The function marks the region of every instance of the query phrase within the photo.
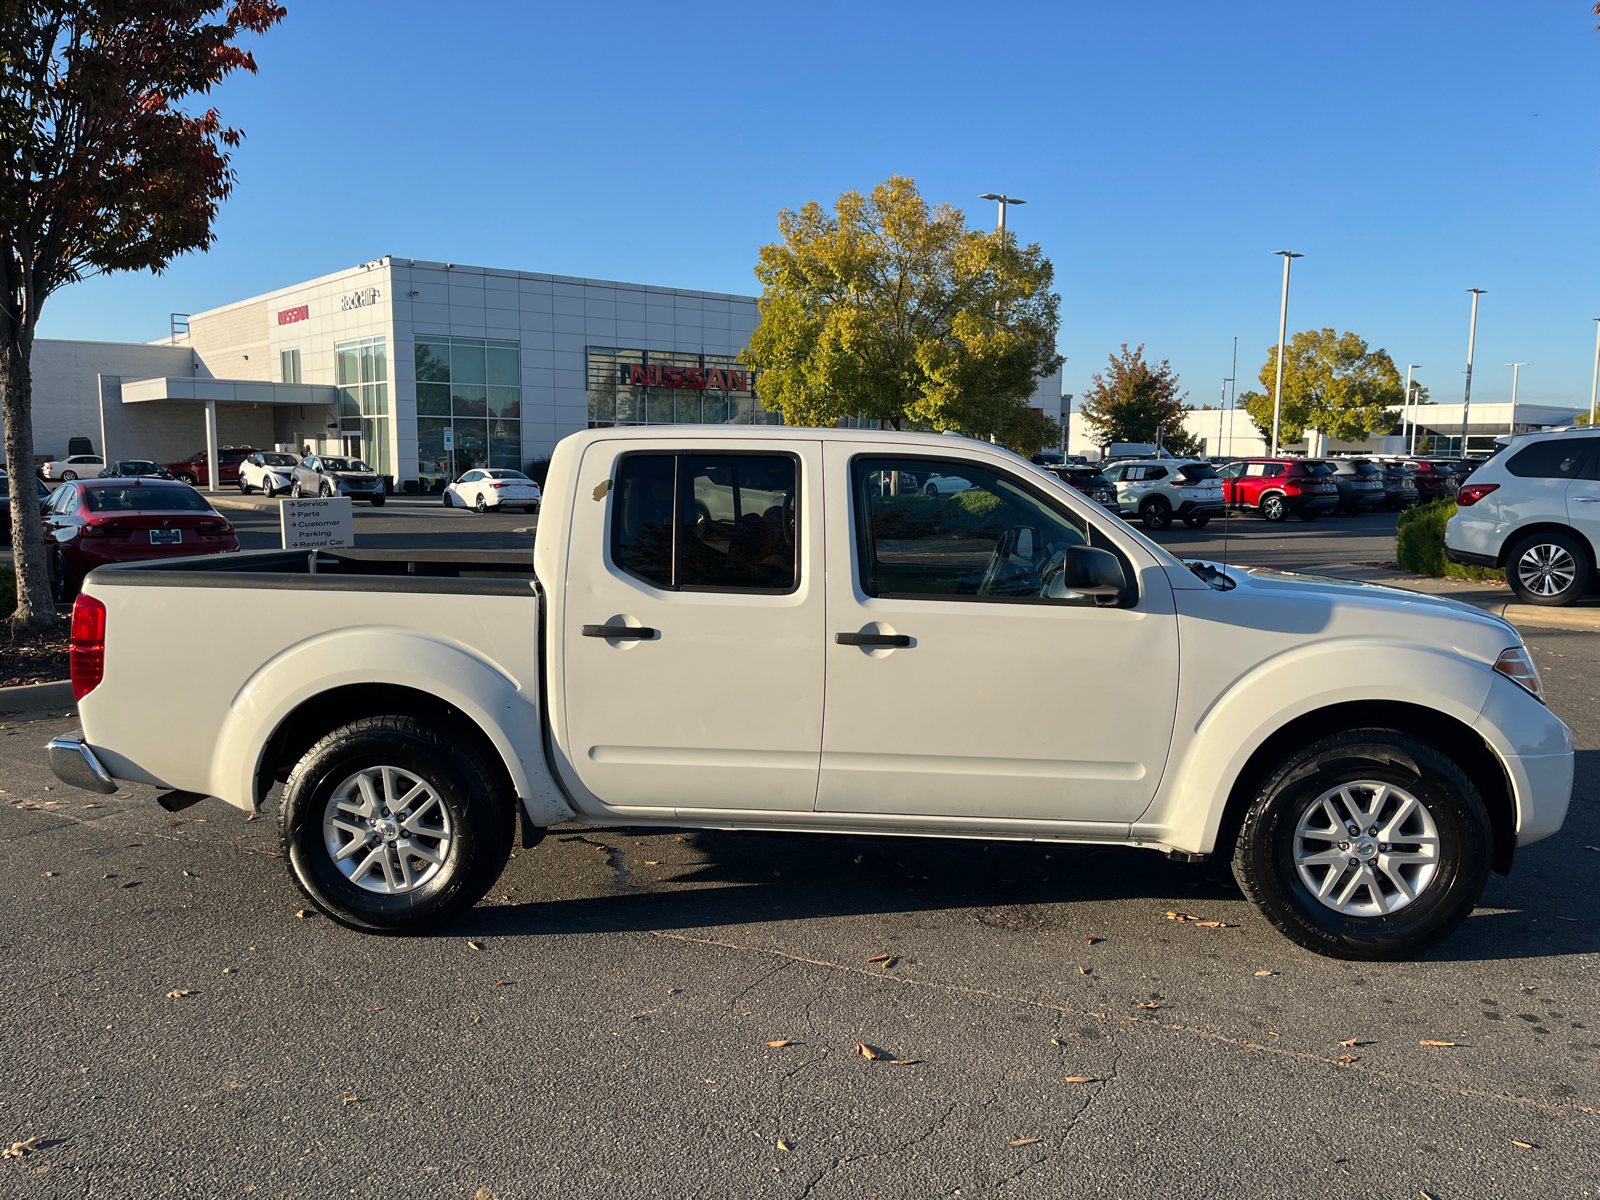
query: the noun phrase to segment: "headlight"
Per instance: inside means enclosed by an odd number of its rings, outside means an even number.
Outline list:
[[[1493,669],[1521,686],[1537,699],[1544,703],[1541,680],[1534,664],[1524,646],[1520,646],[1505,649],[1495,662]]]

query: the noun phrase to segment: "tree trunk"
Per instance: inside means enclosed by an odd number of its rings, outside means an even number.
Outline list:
[[[42,628],[55,624],[57,619],[49,581],[37,492],[31,408],[31,337],[14,322],[0,320],[0,414],[4,421],[4,445],[11,513],[11,539],[16,577],[17,608],[12,618],[15,627]]]

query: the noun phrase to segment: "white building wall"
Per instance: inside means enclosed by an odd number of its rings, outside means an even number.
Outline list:
[[[136,378],[155,376],[193,376],[196,372],[195,358],[187,346],[156,345],[36,339],[32,353],[34,450],[36,455],[64,456],[69,437],[88,436],[97,451],[105,451],[105,437],[102,431],[99,376],[106,374]]]

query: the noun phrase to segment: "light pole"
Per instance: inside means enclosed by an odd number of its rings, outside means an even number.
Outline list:
[[[1403,410],[1403,429],[1402,433],[1403,443],[1409,446],[1408,453],[1415,454],[1416,424],[1415,417],[1412,411],[1412,371],[1422,364],[1408,364],[1405,391],[1405,406]],[[1406,425],[1409,421],[1409,442],[1406,438]]]
[[[1062,411],[1062,434],[1061,449],[1064,456],[1069,452],[1070,435],[1071,404],[1074,394],[1064,393],[1061,395]]]
[[[1271,447],[1270,457],[1277,457],[1279,449],[1284,369],[1284,357],[1291,261],[1304,255],[1289,251],[1281,250],[1274,253],[1283,257],[1283,274],[1282,297],[1280,312],[1280,336],[1277,354],[1276,379]]]
[[[1529,364],[1525,362],[1512,362],[1503,365],[1513,367],[1513,389],[1511,402],[1514,408],[1517,401],[1518,389],[1518,381],[1520,366]],[[1512,422],[1515,423],[1515,412],[1513,411]]]
[[[1484,289],[1470,288],[1466,291],[1472,294],[1472,305],[1469,329],[1469,341],[1464,394],[1460,456],[1465,457],[1467,453],[1468,421],[1472,378],[1476,323],[1479,297],[1485,293]]]
[[[979,197],[983,199],[997,201],[999,210],[998,223],[998,231],[1003,239],[1006,232],[1006,214],[1008,205],[1025,205],[1025,200],[1009,197],[1002,194],[986,193]]]
[[[1596,418],[1596,405],[1597,395],[1600,395],[1600,318],[1593,318],[1597,323],[1597,335],[1594,374],[1594,382],[1592,386],[1591,396],[1590,427],[1594,426]]]

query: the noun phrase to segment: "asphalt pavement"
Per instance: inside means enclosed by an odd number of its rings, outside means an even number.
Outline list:
[[[485,902],[444,936],[387,939],[350,934],[305,908],[278,857],[274,804],[256,820],[213,800],[171,817],[139,786],[105,799],[63,788],[49,774],[41,747],[71,716],[0,722],[0,1005],[10,1015],[0,1069],[0,1147],[37,1138],[28,1154],[0,1161],[0,1194],[28,1197],[885,1197],[1555,1197],[1600,1196],[1600,935],[1593,904],[1600,873],[1600,639],[1591,633],[1528,632],[1555,711],[1574,727],[1580,749],[1575,804],[1561,833],[1522,852],[1511,878],[1493,877],[1480,909],[1452,939],[1416,963],[1354,964],[1320,958],[1283,941],[1240,895],[1222,863],[1174,864],[1148,851],[933,840],[563,828],[515,857]],[[401,528],[416,536],[512,536],[524,518],[448,513],[416,503],[358,515],[358,545]],[[1293,523],[1263,531],[1294,553],[1300,527]],[[1168,919],[1169,911],[1225,923],[1221,929]]]

